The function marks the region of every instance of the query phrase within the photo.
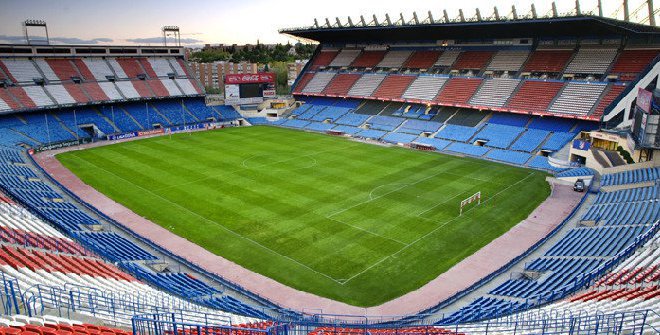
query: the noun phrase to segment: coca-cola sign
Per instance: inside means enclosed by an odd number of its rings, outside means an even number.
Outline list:
[[[249,74],[229,74],[225,75],[225,84],[237,84],[260,83],[274,83],[276,75],[275,73],[269,73],[263,72],[265,73]]]

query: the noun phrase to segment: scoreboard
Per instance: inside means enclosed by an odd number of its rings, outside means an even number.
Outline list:
[[[224,81],[225,89],[225,105],[234,105],[255,104],[263,102],[265,98],[275,98],[276,94],[275,88],[276,78],[276,73],[267,72],[252,74],[227,74]]]

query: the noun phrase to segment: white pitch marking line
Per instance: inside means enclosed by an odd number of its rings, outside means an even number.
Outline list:
[[[413,241],[396,252],[390,255],[383,258],[377,262],[358,273],[350,277],[340,284],[343,285],[347,283],[356,277],[364,273],[374,267],[378,265],[387,259],[391,257],[393,258],[404,250],[423,239],[429,236],[441,228],[458,218],[458,215],[452,219],[439,226],[426,234]],[[526,177],[511,185],[501,190],[491,197],[488,198],[481,203],[485,203],[492,199],[493,199],[503,192],[512,187],[524,181],[537,172],[530,172]],[[464,212],[467,213],[477,207],[475,206]]]
[[[105,172],[125,181],[149,193],[150,193],[166,202],[168,202],[173,205],[180,208],[184,211],[188,212],[193,215],[198,217],[205,221],[215,224],[228,232],[236,236],[259,246],[266,250],[270,251],[272,253],[282,257],[299,265],[313,272],[323,276],[341,285],[342,283],[336,279],[326,274],[313,269],[310,267],[288,256],[280,254],[280,253],[260,243],[242,235],[226,227],[218,222],[211,220],[181,205],[153,192],[153,191],[136,184],[106,169],[86,160],[86,162]]]

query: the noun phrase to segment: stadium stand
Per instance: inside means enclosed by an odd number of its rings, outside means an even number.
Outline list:
[[[458,57],[454,63],[451,69],[464,70],[479,70],[484,69],[495,53],[491,51],[463,51]]]
[[[623,85],[613,84],[607,89],[605,93],[597,104],[593,112],[593,116],[599,118],[602,116],[605,109],[608,106],[627,88]]]
[[[545,112],[554,98],[564,85],[564,82],[550,81],[524,80],[517,92],[512,96],[507,105],[510,108],[514,110],[526,110],[536,112]]]
[[[652,60],[660,54],[660,50],[656,49],[627,49],[620,52],[618,57],[609,72],[618,76],[618,80],[627,81],[634,80],[637,75],[645,69]]]
[[[346,67],[350,65],[360,54],[362,50],[356,49],[342,49],[333,59],[328,66],[335,67]]]
[[[441,53],[434,65],[436,67],[440,67],[447,68],[452,66],[456,61],[456,60],[461,53],[461,50],[447,50]]]
[[[438,95],[435,100],[442,104],[453,105],[466,104],[474,94],[482,83],[482,79],[476,78],[452,78],[444,85],[442,90]]]
[[[349,91],[348,95],[352,97],[366,97],[371,96],[381,83],[387,76],[383,74],[364,74],[361,78],[356,81]]]
[[[437,51],[414,51],[410,57],[406,61],[403,65],[402,68],[421,69],[428,69],[432,67],[436,62],[441,53]]]
[[[565,69],[565,73],[578,74],[603,74],[607,71],[617,55],[617,50],[608,48],[580,48],[578,51]]]
[[[375,66],[381,68],[401,68],[403,65],[411,55],[413,51],[401,50],[389,50],[384,58]]]
[[[486,79],[475,94],[470,101],[470,104],[480,106],[492,106],[499,107],[505,105],[506,103],[520,83],[520,81],[516,79],[508,79],[497,78],[493,79]]]
[[[527,59],[529,55],[529,50],[504,50],[502,51],[498,51],[493,57],[490,63],[486,69],[493,71],[508,71],[514,73],[518,72],[521,68]]]
[[[371,95],[380,99],[390,100],[388,99],[396,99],[400,98],[410,85],[416,78],[415,76],[401,75],[391,75],[386,77],[378,87]]]
[[[368,51],[364,50],[366,51],[361,52],[350,65],[351,67],[360,68],[372,68],[376,66],[383,58],[388,51]]]
[[[535,73],[561,73],[564,69],[574,53],[570,50],[535,50],[530,56],[524,67],[524,71]]]
[[[329,50],[321,50],[321,52],[315,57],[314,58],[311,65],[311,70],[316,70],[320,67],[323,67],[328,66],[337,55],[339,51]]]
[[[317,72],[310,81],[309,80],[302,91],[304,93],[321,93],[328,84],[334,77],[336,73],[326,72]]]
[[[336,75],[323,91],[324,94],[339,96],[346,96],[351,88],[355,83],[361,76],[360,74],[349,74],[341,73]]]
[[[447,82],[448,78],[444,77],[430,76],[420,76],[413,81],[403,94],[402,96],[404,99],[417,100],[422,100],[431,101],[435,98],[442,88],[445,83]]]
[[[606,85],[595,85],[578,82],[569,82],[559,94],[560,94],[550,106],[549,111],[554,113],[576,115],[588,115],[594,107],[599,98],[606,87]]]

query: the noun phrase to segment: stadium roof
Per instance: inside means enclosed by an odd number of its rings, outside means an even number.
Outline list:
[[[493,38],[498,39],[528,37],[534,38],[539,37],[583,37],[600,38],[616,36],[639,37],[648,36],[657,39],[660,34],[660,27],[656,27],[597,16],[585,15],[567,17],[533,18],[475,21],[457,21],[442,23],[434,23],[352,26],[329,26],[283,29],[279,32],[286,34],[323,43],[332,43],[336,42],[347,43],[401,41],[429,41],[455,39],[476,39]]]

